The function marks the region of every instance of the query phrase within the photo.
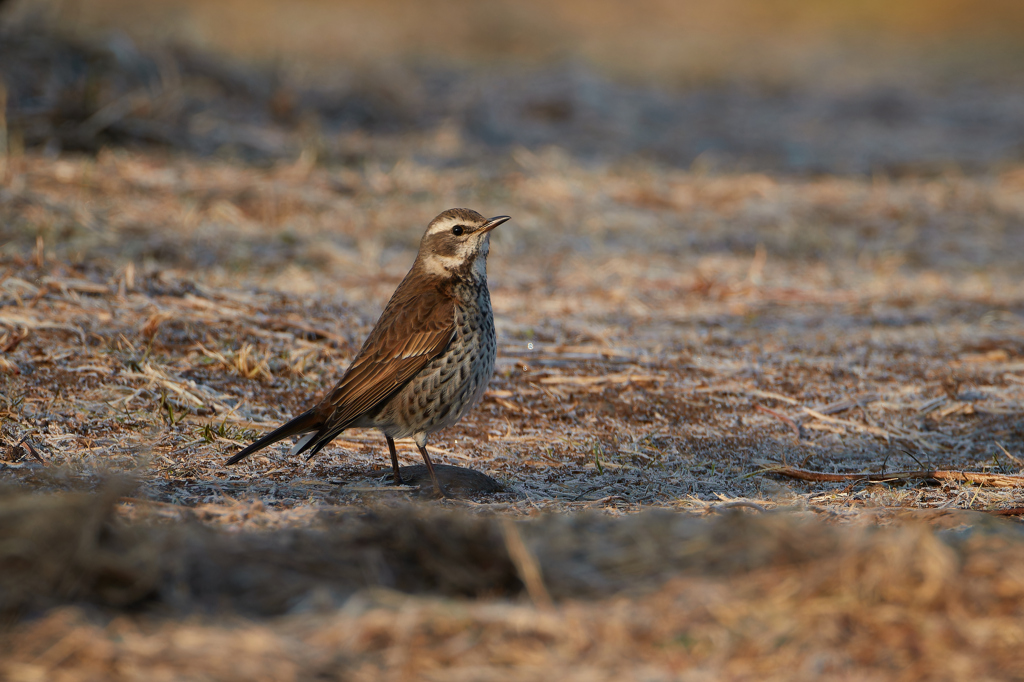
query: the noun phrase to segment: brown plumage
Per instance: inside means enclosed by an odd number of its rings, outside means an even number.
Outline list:
[[[305,434],[291,452],[311,457],[347,428],[375,427],[385,433],[396,483],[402,483],[393,439],[413,435],[439,494],[443,494],[426,449],[426,436],[458,421],[479,399],[493,371],[496,346],[486,275],[486,260],[489,249],[489,232],[510,218],[501,216],[489,220],[469,209],[449,209],[432,220],[422,240],[415,263],[394,294],[364,344],[336,386],[316,406],[241,450],[226,462],[230,466],[256,451],[291,436]]]

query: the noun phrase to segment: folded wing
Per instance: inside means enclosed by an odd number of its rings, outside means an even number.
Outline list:
[[[311,457],[362,416],[374,413],[429,362],[443,353],[456,334],[456,311],[453,299],[434,287],[426,287],[410,276],[406,278],[395,292],[370,335],[340,381],[317,406],[297,417],[245,448],[226,462],[230,465],[271,444],[293,435],[308,434],[296,446],[292,454],[308,451]]]
[[[316,435],[305,444],[302,450],[309,449],[311,456],[362,416],[374,413],[433,359],[442,354],[456,334],[455,305],[453,299],[435,288],[422,288],[407,280],[396,291],[377,324],[341,380],[313,411],[322,416],[323,424]]]

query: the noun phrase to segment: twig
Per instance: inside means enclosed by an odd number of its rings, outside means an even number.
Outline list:
[[[853,481],[888,482],[902,480],[922,480],[927,479],[957,481],[995,487],[1017,488],[1024,487],[1024,476],[1015,476],[951,470],[926,470],[894,472],[887,474],[853,473],[847,474],[817,472],[784,466],[763,469],[757,473],[771,473],[797,479],[818,482],[844,482]]]
[[[29,440],[25,436],[18,444],[19,446],[24,445],[25,447],[32,456],[45,466],[48,464],[46,460],[44,460],[37,450]]]
[[[917,463],[921,470],[925,470],[925,466],[909,451],[905,449],[899,450],[911,458]]]

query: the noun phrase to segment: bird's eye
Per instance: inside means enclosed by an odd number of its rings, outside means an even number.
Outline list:
[[[460,225],[457,225],[452,228],[452,233],[456,236],[461,236],[464,232],[464,227]]]

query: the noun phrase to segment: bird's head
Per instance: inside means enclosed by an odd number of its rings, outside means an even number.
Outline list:
[[[488,219],[471,209],[455,208],[443,212],[431,221],[421,242],[417,259],[425,270],[433,274],[444,277],[480,278],[486,276],[486,260],[489,249],[489,232],[511,218],[507,216],[499,216]]]

